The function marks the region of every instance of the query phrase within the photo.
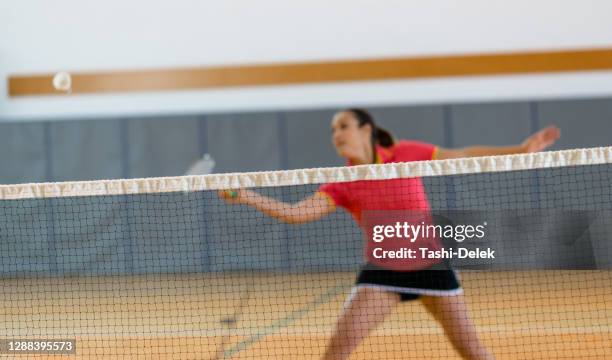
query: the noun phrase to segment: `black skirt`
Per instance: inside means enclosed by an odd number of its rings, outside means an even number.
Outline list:
[[[456,273],[453,269],[446,265],[436,266],[431,268],[415,271],[395,271],[381,268],[368,264],[363,267],[359,273],[356,282],[356,288],[365,287],[378,289],[396,293],[400,295],[402,301],[408,301],[418,299],[421,295],[434,296],[449,296],[461,294],[463,292]]]

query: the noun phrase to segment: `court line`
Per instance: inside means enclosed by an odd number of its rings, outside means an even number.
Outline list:
[[[267,336],[289,325],[295,321],[303,317],[320,305],[326,303],[347,290],[346,285],[338,285],[333,287],[313,301],[307,304],[300,309],[294,311],[285,317],[270,325],[265,327],[260,331],[254,335],[224,351],[222,359],[224,359],[232,357],[241,351],[248,348]]]

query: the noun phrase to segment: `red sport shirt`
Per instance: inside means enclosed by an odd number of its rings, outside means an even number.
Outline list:
[[[396,210],[418,210],[411,213],[429,214],[430,207],[423,183],[420,178],[406,178],[382,180],[364,180],[349,182],[323,184],[319,189],[320,192],[328,195],[333,204],[344,208],[350,213],[366,234],[365,259],[369,263],[396,270],[420,270],[441,261],[437,259],[427,259],[421,257],[418,249],[425,246],[430,250],[436,250],[440,248],[439,242],[428,239],[419,239],[414,242],[396,240],[392,241],[374,242],[368,235],[371,231],[362,216],[364,212],[384,214],[385,210],[391,213]],[[433,160],[437,148],[431,144],[415,141],[404,141],[398,142],[390,148],[376,147],[378,163],[388,163]],[[419,256],[412,259],[381,259],[373,257],[373,253],[376,248],[393,251],[401,248],[414,249]]]

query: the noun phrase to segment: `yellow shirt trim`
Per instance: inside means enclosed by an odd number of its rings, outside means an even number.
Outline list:
[[[437,159],[439,152],[439,147],[437,146],[435,146],[433,151],[431,160],[437,160]]]

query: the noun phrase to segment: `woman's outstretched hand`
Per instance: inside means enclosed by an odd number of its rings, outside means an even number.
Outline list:
[[[525,152],[537,152],[542,151],[549,147],[553,145],[560,136],[560,129],[554,126],[549,126],[533,134],[526,139],[521,145],[524,148]]]

